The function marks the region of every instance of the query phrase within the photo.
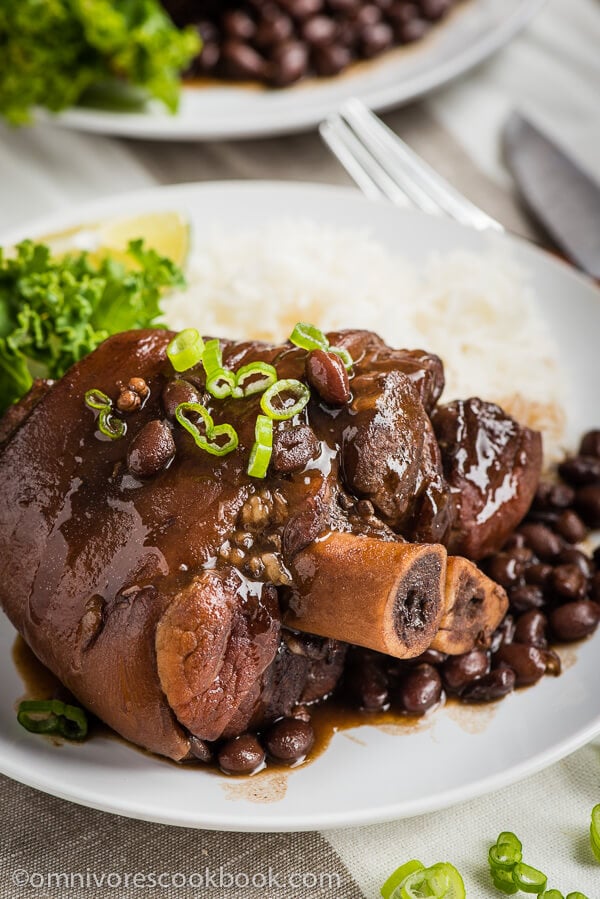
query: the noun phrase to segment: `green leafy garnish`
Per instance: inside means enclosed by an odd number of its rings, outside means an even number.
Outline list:
[[[109,89],[116,84],[129,86],[161,101],[173,112],[177,107],[180,87],[179,75],[199,52],[201,44],[194,29],[180,31],[174,25],[158,0],[17,0],[1,0],[0,12],[0,113],[15,125],[27,122],[33,108],[42,106],[56,113],[85,99],[86,92]]]
[[[14,255],[7,257],[0,247],[0,414],[27,392],[36,377],[59,378],[76,362],[93,350],[109,335],[130,329],[156,326],[161,313],[159,301],[164,288],[184,285],[183,275],[175,264],[150,249],[145,249],[141,239],[129,243],[128,256],[137,264],[134,270],[108,257],[96,263],[85,252],[58,258],[52,256],[47,246],[27,240],[18,245]]]

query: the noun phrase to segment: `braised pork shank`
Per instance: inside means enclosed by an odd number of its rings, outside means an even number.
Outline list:
[[[444,381],[441,360],[425,352],[389,349],[374,333],[353,331],[329,334],[330,343],[348,349],[354,361],[350,379],[332,365],[289,343],[277,346],[221,341],[224,366],[233,371],[255,360],[275,365],[279,379],[294,378],[311,384],[311,400],[294,419],[275,423],[273,455],[266,479],[247,474],[260,396],[217,400],[206,391],[202,365],[176,375],[165,353],[173,333],[159,330],[126,332],[109,339],[54,384],[37,385],[35,394],[11,411],[3,426],[0,458],[0,604],[35,653],[86,707],[132,742],[177,760],[188,758],[198,744],[256,729],[332,692],[342,672],[347,643],[401,658],[414,658],[432,646],[455,655],[486,644],[508,608],[504,590],[481,573],[471,560],[447,552],[460,552],[474,559],[498,549],[529,507],[542,465],[540,435],[521,427],[498,408],[477,400],[437,407]],[[202,451],[174,417],[181,402],[200,402],[210,411],[216,431],[225,423],[235,426],[240,446],[221,458]],[[116,403],[128,428],[121,440],[106,439],[83,398],[88,390],[101,390]],[[134,379],[145,387],[139,403],[125,388]]]

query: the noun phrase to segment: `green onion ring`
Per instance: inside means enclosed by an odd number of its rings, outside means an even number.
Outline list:
[[[175,413],[176,419],[193,438],[197,446],[210,454],[221,457],[226,455],[236,449],[239,443],[239,439],[236,430],[229,424],[215,425],[211,415],[205,407],[199,403],[182,403],[177,406]],[[201,433],[195,423],[186,417],[186,412],[194,412],[202,418],[206,432],[205,436]],[[223,444],[218,443],[218,438],[225,435],[229,439]]]
[[[515,864],[522,860],[522,852],[515,847],[509,844],[496,844],[490,848],[488,857],[490,865],[493,869],[512,870]]]
[[[235,383],[235,375],[230,371],[222,368],[214,371],[210,378],[207,374],[206,385],[207,391],[213,396],[218,399],[224,399],[233,394]]]
[[[273,421],[267,416],[258,414],[255,427],[255,441],[252,448],[247,469],[247,473],[252,477],[261,478],[265,477],[271,460],[273,443]]]
[[[38,734],[58,734],[72,740],[83,740],[88,734],[88,723],[85,711],[78,707],[66,704],[58,700],[43,700],[39,701],[29,700],[20,703],[17,714],[17,719],[20,725],[30,732]],[[40,714],[46,717],[32,717]]]
[[[260,403],[262,410],[269,418],[280,421],[290,419],[303,410],[309,401],[311,396],[309,388],[301,382],[295,379],[283,379],[278,381],[274,384],[262,395]],[[297,400],[291,405],[277,409],[273,404],[273,400],[280,397],[286,393],[291,393]]]
[[[104,435],[113,440],[121,439],[125,434],[127,430],[127,426],[125,422],[113,415],[111,409],[105,407],[100,412],[98,419],[98,430]]]
[[[559,890],[553,889],[548,890],[543,892],[545,893],[540,894],[540,899],[564,899],[563,894]],[[573,896],[573,894],[570,895]]]
[[[263,362],[257,361],[241,367],[235,374],[235,385],[231,395],[237,398],[246,397],[260,393],[262,393],[277,381],[277,371],[274,366]],[[255,375],[262,375],[262,377],[251,380]],[[245,381],[251,382],[245,387]]]
[[[411,860],[401,866],[394,871],[381,887],[380,892],[383,899],[391,899],[392,895],[396,890],[408,876],[416,871],[423,870],[425,867],[423,863],[417,860]]]
[[[547,876],[542,872],[520,861],[513,867],[512,876],[514,882],[522,892],[538,894],[544,891],[547,884]]]
[[[203,339],[196,328],[188,328],[178,333],[171,341],[167,347],[166,353],[175,371],[180,372],[187,371],[196,365],[202,360],[204,349],[204,343]]]
[[[351,355],[347,349],[343,347],[332,346],[329,348],[329,352],[333,353],[341,358],[347,371],[351,370],[354,364],[354,362]]]
[[[112,408],[112,400],[104,393],[98,389],[91,389],[86,392],[84,398],[85,404],[88,408],[98,411]]]
[[[329,341],[323,332],[315,326],[309,323],[303,322],[298,322],[294,328],[289,339],[291,343],[300,348],[310,351],[317,349],[327,350],[329,347]]]

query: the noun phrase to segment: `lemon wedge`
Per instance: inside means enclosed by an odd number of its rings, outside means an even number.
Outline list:
[[[181,213],[174,211],[144,213],[136,216],[108,220],[93,224],[79,226],[46,235],[39,239],[49,246],[55,256],[86,250],[94,260],[98,261],[107,256],[119,260],[131,268],[136,265],[127,254],[127,246],[130,241],[143,238],[146,248],[150,248],[173,261],[178,267],[183,267],[187,259],[190,246],[190,223]]]

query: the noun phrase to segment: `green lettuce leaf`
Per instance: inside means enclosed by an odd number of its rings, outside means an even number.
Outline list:
[[[200,50],[199,39],[194,29],[178,30],[157,0],[6,0],[0,1],[0,113],[15,125],[28,122],[33,108],[42,106],[56,113],[84,99],[86,92],[103,85],[116,83],[128,85],[160,100],[173,112],[177,107],[180,87],[179,76]]]
[[[143,245],[142,240],[129,243],[128,254],[136,263],[134,270],[109,257],[96,264],[86,253],[54,258],[47,246],[26,240],[17,246],[14,255],[6,256],[0,247],[0,414],[29,390],[35,377],[59,378],[73,364],[94,349],[111,334],[130,329],[160,326],[160,298],[166,288],[184,286],[183,274],[173,262]]]

